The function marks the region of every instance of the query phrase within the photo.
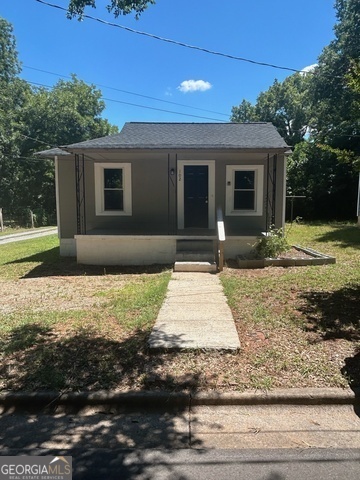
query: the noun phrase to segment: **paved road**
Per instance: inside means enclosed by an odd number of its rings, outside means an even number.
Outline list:
[[[8,235],[0,236],[0,245],[3,244],[15,242],[30,239],[37,238],[54,234],[57,234],[58,230],[57,227],[48,227],[50,228],[39,229],[36,231],[29,231],[12,234]]]
[[[92,407],[80,413],[68,414],[59,412],[53,415],[22,413],[9,408],[0,415],[0,455],[72,455],[75,474],[73,479],[170,479],[175,480],[200,479],[293,480],[325,480],[339,479],[354,480],[360,478],[360,419],[352,405],[326,405],[318,406],[274,405],[242,406],[204,406],[174,411],[140,410],[126,410],[121,413],[112,408]]]
[[[126,479],[147,480],[286,480],[358,480],[360,475],[360,454],[358,449],[294,449],[207,450],[177,449],[173,450],[135,449],[128,450],[106,449],[99,448],[95,450],[91,449],[71,450],[2,450],[0,455],[17,455],[21,454],[36,455],[71,455],[73,466],[73,480],[122,480]]]

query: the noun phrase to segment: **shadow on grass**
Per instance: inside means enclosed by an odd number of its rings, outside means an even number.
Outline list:
[[[335,226],[332,231],[328,232],[317,237],[316,240],[320,242],[336,242],[340,247],[344,248],[351,247],[360,249],[360,228],[356,226],[341,226],[337,227]]]
[[[351,341],[360,341],[360,285],[351,284],[333,292],[321,292],[313,291],[302,293],[301,298],[306,300],[306,304],[299,310],[307,317],[306,331],[318,333],[323,340],[328,340],[342,338]]]
[[[342,288],[333,292],[307,292],[301,296],[308,302],[301,310],[307,317],[308,324],[305,329],[310,332],[314,332],[323,340],[329,340],[344,339],[354,343],[360,341],[360,285],[354,284]],[[360,418],[360,346],[356,345],[354,356],[343,359],[345,364],[341,372],[348,382],[350,388],[354,390],[357,401],[354,407],[355,412]]]
[[[5,383],[5,390],[36,391],[40,390],[73,391],[95,391],[100,389],[127,388],[180,391],[196,391],[199,377],[192,375],[182,377],[162,376],[159,370],[164,360],[177,353],[171,353],[152,355],[147,346],[149,331],[138,330],[122,341],[110,340],[97,334],[95,327],[62,337],[54,333],[51,326],[42,326],[35,324],[27,324],[14,329],[2,343],[1,347],[5,355],[12,355],[12,364],[8,365],[4,362],[0,370]]]
[[[189,434],[189,403],[180,403],[171,407],[167,405],[168,396],[161,403],[150,408],[143,404],[124,406],[121,402],[102,405],[94,404],[89,412],[84,415],[81,401],[64,415],[56,402],[39,411],[39,405],[27,409],[5,405],[3,413],[0,417],[0,442],[3,454],[72,455],[75,479],[107,478],[155,478],[160,472],[145,457],[144,449],[188,448],[192,446],[201,446],[201,442]],[[94,391],[122,388],[129,391],[154,390],[178,392],[188,398],[190,393],[198,390],[198,376],[192,375],[181,378],[169,375],[161,376],[161,366],[171,354],[151,355],[147,348],[148,332],[136,331],[128,338],[118,342],[99,336],[94,332],[81,332],[62,338],[52,332],[51,326],[43,327],[34,324],[18,327],[8,337],[2,347],[8,358],[2,365],[0,375],[4,381],[4,389],[14,391],[44,391],[49,390],[61,392]],[[166,472],[166,478],[185,479],[176,469],[176,464],[161,464],[162,473]],[[131,462],[126,460],[125,449],[134,449]],[[55,416],[48,413],[60,413]]]
[[[360,417],[360,345],[358,345],[355,350],[354,356],[345,358],[345,364],[341,371],[341,372],[348,381],[350,387],[354,392],[357,399],[357,403],[355,404],[354,409],[355,413]]]
[[[129,266],[108,266],[86,265],[78,264],[75,257],[60,257],[59,246],[54,248],[10,262],[6,265],[28,263],[38,263],[38,265],[23,276],[22,278],[35,278],[57,276],[80,276],[89,275],[100,276],[106,274],[143,274],[141,273],[153,274],[160,273],[170,268],[170,265]]]

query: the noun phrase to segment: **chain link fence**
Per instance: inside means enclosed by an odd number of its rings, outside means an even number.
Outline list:
[[[28,207],[24,208],[19,208],[13,211],[4,209],[0,207],[0,231],[3,231],[9,228],[15,229],[18,228],[33,228],[47,226],[51,226],[56,225],[56,214],[47,212],[44,209],[40,208],[32,210],[32,209]]]

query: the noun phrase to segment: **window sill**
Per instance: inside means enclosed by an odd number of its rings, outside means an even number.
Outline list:
[[[252,211],[232,211],[230,212],[226,212],[225,215],[228,216],[262,216],[262,212]]]
[[[96,216],[131,216],[132,214],[131,212],[121,211],[102,211],[100,212],[96,212]]]

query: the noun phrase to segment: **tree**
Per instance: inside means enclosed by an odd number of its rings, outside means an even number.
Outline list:
[[[20,71],[20,65],[16,48],[16,42],[11,24],[4,19],[0,17],[0,207],[10,210],[16,205],[17,182],[19,177],[20,165],[16,159],[20,154],[21,137],[20,133],[21,127],[21,112],[25,102],[30,88],[26,82],[18,78],[17,75]]]
[[[32,209],[40,211],[45,215],[52,215],[55,211],[54,180],[54,167],[52,161],[32,159],[34,152],[55,146],[59,146],[108,135],[118,131],[117,127],[111,125],[107,120],[102,118],[101,114],[105,107],[105,103],[101,99],[101,91],[92,85],[88,85],[73,75],[71,81],[59,80],[52,90],[47,90],[43,88],[32,90],[27,103],[22,110],[23,138],[21,146],[21,156],[25,158],[22,163],[22,168],[18,183],[22,185],[21,192],[21,206],[31,205]]]
[[[122,15],[126,15],[134,11],[137,19],[145,10],[149,4],[155,4],[155,0],[111,0],[107,6],[107,10],[113,13],[115,17]],[[91,6],[92,8],[96,8],[96,0],[70,0],[68,8],[68,17],[70,18],[77,17],[81,19],[87,6]]]
[[[356,202],[358,175],[355,171],[360,169],[360,0],[337,0],[335,4],[337,15],[337,22],[334,27],[335,39],[324,48],[318,60],[318,65],[310,74],[299,73],[288,77],[282,82],[276,81],[267,91],[260,93],[252,113],[258,120],[272,122],[294,151],[288,162],[288,194],[307,196],[301,203],[304,209],[298,214],[306,218],[349,218],[354,216],[354,206]],[[243,113],[245,105],[240,109],[238,118],[245,118]],[[238,121],[235,115],[238,107],[234,107],[232,119]]]
[[[275,80],[274,84],[265,92],[262,92],[257,99],[256,110],[258,117],[263,121],[272,122],[289,145],[293,146],[302,141],[307,131],[309,122],[309,107],[308,98],[309,76],[301,73],[296,73],[286,78],[282,83]]]
[[[334,26],[335,38],[323,51],[319,58],[318,66],[314,72],[310,90],[312,109],[312,135],[318,143],[333,151],[338,157],[340,161],[347,161],[354,164],[359,163],[360,149],[360,116],[359,111],[360,93],[356,86],[359,73],[358,66],[360,55],[360,0],[337,0],[335,5],[337,12],[338,23]]]
[[[104,136],[117,132],[117,127],[112,126],[107,120],[100,117],[106,105],[101,98],[102,94],[94,85],[89,85],[72,74],[72,81],[59,80],[51,91],[44,88],[34,89],[32,95],[23,111],[23,122],[26,126],[24,134],[48,144],[49,147],[53,145],[64,145]],[[22,154],[30,154],[39,149],[40,144],[29,139],[22,144]]]
[[[301,74],[295,74],[288,77],[282,82],[275,80],[272,86],[266,91],[259,94],[255,106],[245,100],[237,107],[232,107],[231,121],[236,122],[261,121],[272,122],[289,145],[293,146],[302,141],[307,131],[309,120],[309,107],[307,99],[307,93],[309,85],[309,79],[307,75]]]
[[[38,219],[54,217],[55,207],[54,162],[34,158],[34,152],[48,148],[103,136],[117,132],[117,128],[101,117],[105,104],[101,98],[101,92],[92,85],[88,85],[73,75],[71,82],[60,80],[52,90],[33,88],[26,81],[19,79],[20,66],[11,24],[0,18],[0,207],[4,208],[5,215],[17,215],[29,208],[38,213]]]
[[[360,60],[356,61],[354,59],[351,63],[351,65],[350,70],[346,76],[347,81],[349,88],[353,90],[356,94],[356,96],[354,100],[359,108],[360,108]]]
[[[332,151],[325,151],[312,141],[304,141],[297,144],[292,155],[288,158],[287,169],[287,179],[288,195],[294,195],[305,196],[305,199],[294,201],[294,215],[309,219],[343,220],[355,215],[355,206],[354,199],[357,189],[357,179],[350,165],[339,162],[337,157]]]
[[[16,48],[16,42],[15,38],[13,34],[13,29],[12,25],[2,18],[0,18],[0,81],[4,81],[8,82],[14,79],[14,78],[20,71],[20,64],[18,58],[18,54]]]
[[[259,121],[256,111],[256,107],[248,101],[244,99],[239,106],[232,107],[231,121],[237,123],[243,123],[254,122]]]

